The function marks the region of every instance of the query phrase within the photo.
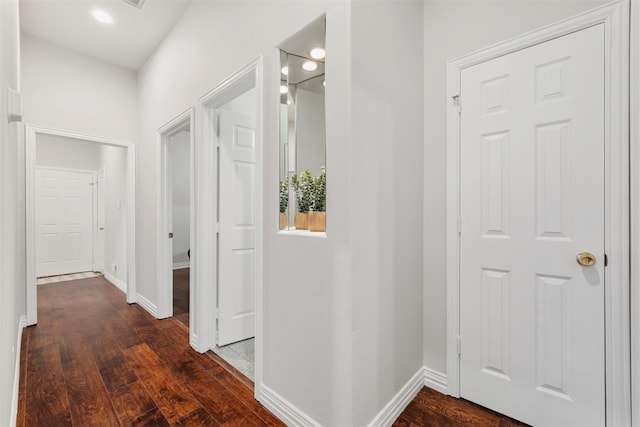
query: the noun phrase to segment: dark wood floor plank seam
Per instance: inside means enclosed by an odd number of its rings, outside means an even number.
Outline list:
[[[188,393],[187,386],[178,380],[173,374],[162,362],[156,353],[145,343],[129,348],[124,351],[125,355],[133,365],[134,370],[145,386],[158,407],[165,417],[171,423],[175,422],[199,408],[200,404]]]
[[[109,393],[110,398],[120,421],[123,426],[128,426],[132,425],[139,426],[143,425],[156,426],[169,426],[168,422],[160,410],[142,381],[139,380],[133,383],[124,385],[116,389]]]
[[[27,383],[26,394],[29,398],[26,405],[26,425],[33,426],[49,425],[54,426],[71,425],[71,415],[69,407],[69,398],[64,381],[61,365],[59,361],[58,349],[56,344],[51,343],[31,350],[29,355],[31,370],[27,369],[27,378],[32,378]]]
[[[217,421],[222,424],[237,420],[244,422],[244,425],[267,425],[258,417],[254,422],[245,415],[246,411],[250,409],[240,401],[205,368],[194,359],[192,350],[181,348],[177,346],[168,346],[157,351],[175,375],[182,380],[191,391],[193,395],[213,417]],[[208,385],[215,384],[215,388]]]
[[[38,308],[39,324],[25,329],[21,356],[18,427],[40,426],[55,427],[85,423],[81,416],[73,417],[72,410],[89,406],[91,414],[112,413],[99,421],[101,425],[180,427],[185,426],[262,426],[279,427],[285,425],[254,399],[253,388],[248,386],[205,354],[200,354],[190,347],[188,329],[176,319],[157,320],[138,305],[128,305],[123,294],[102,277],[68,283],[38,286]],[[466,401],[450,397],[424,387],[394,423],[394,427],[459,427],[463,426],[492,427],[523,427],[521,423]],[[101,395],[101,408],[92,408],[88,396]],[[62,355],[67,369],[66,381]]]
[[[98,369],[94,362],[90,351],[79,337],[72,336],[62,340],[59,346],[65,381],[68,394],[72,394],[74,398],[70,398],[70,406],[71,418],[74,425],[82,426],[89,425],[116,426],[120,425],[110,398]]]

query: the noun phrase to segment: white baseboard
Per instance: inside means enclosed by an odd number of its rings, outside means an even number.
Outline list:
[[[181,269],[190,268],[190,261],[182,261],[184,262],[179,262],[173,263],[173,270]]]
[[[107,272],[104,272],[104,276],[106,280],[107,280],[115,286],[126,295],[127,293],[127,284],[123,282],[119,279],[113,275]]]
[[[447,375],[438,371],[432,369],[425,366],[423,369],[424,371],[424,386],[428,387],[444,394],[447,394],[448,390],[448,380]]]
[[[413,376],[383,408],[368,425],[368,427],[384,427],[391,426],[416,396],[423,386],[428,387],[447,395],[448,380],[445,374],[427,367],[423,365]],[[315,427],[320,425],[288,401],[267,386],[261,385],[259,389],[259,401],[276,416],[288,425]]]
[[[155,318],[158,318],[158,309],[156,305],[140,294],[137,294],[137,296],[136,303],[140,305],[142,307],[148,312]]]
[[[320,424],[315,421],[277,393],[265,385],[260,385],[260,403],[289,426],[312,427],[320,427]]]
[[[370,427],[382,427],[391,426],[422,388],[424,384],[424,368],[420,368],[413,376],[384,407],[368,425]]]
[[[193,349],[197,351],[198,345],[198,341],[197,336],[190,327],[190,335],[189,333],[190,339],[190,344]]]
[[[27,325],[26,315],[20,316],[18,327],[17,338],[15,354],[16,355],[15,362],[14,382],[11,408],[10,427],[15,427],[16,423],[18,406],[19,393],[20,373],[21,344],[22,340],[22,334],[23,330]]]

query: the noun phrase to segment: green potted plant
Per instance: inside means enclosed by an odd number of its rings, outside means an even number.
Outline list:
[[[294,225],[296,229],[303,230],[308,230],[308,213],[310,209],[312,201],[314,184],[314,178],[309,170],[307,169],[298,176],[294,174],[291,178],[291,183],[294,189],[296,201],[296,206],[297,212],[294,218]]]
[[[289,195],[288,180],[281,180],[279,184],[279,213],[280,231],[286,228],[288,223],[287,218],[286,212],[288,205],[289,199]]]
[[[321,168],[321,174],[313,179],[313,184],[312,201],[309,214],[309,230],[312,231],[324,232],[326,229],[326,169],[323,165]]]

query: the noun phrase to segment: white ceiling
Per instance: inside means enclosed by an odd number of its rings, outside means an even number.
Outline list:
[[[146,0],[141,10],[121,0],[20,0],[20,12],[21,30],[25,33],[71,49],[132,70],[138,70],[174,25],[189,4],[191,0]],[[92,11],[97,8],[107,11],[113,16],[114,22],[110,25],[102,24],[93,18]]]

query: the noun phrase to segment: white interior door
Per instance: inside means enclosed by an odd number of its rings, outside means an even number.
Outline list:
[[[105,197],[105,193],[106,189],[105,184],[105,170],[101,169],[97,174],[96,185],[95,189],[96,193],[96,221],[95,234],[96,236],[94,249],[93,271],[104,272],[105,268]]]
[[[94,173],[37,167],[36,175],[36,273],[38,277],[88,271],[92,270],[93,252],[93,191]]]
[[[604,247],[604,182],[604,30],[602,24],[464,69],[461,74],[461,157],[460,386],[461,396],[535,426],[605,426]],[[575,261],[578,253],[588,251],[598,258],[594,266],[582,266]]]
[[[253,337],[255,333],[256,235],[255,201],[256,193],[256,152],[255,119],[253,114],[244,114],[224,109],[218,109],[219,159],[219,229],[218,270],[219,274],[218,291],[218,345],[220,346]]]

